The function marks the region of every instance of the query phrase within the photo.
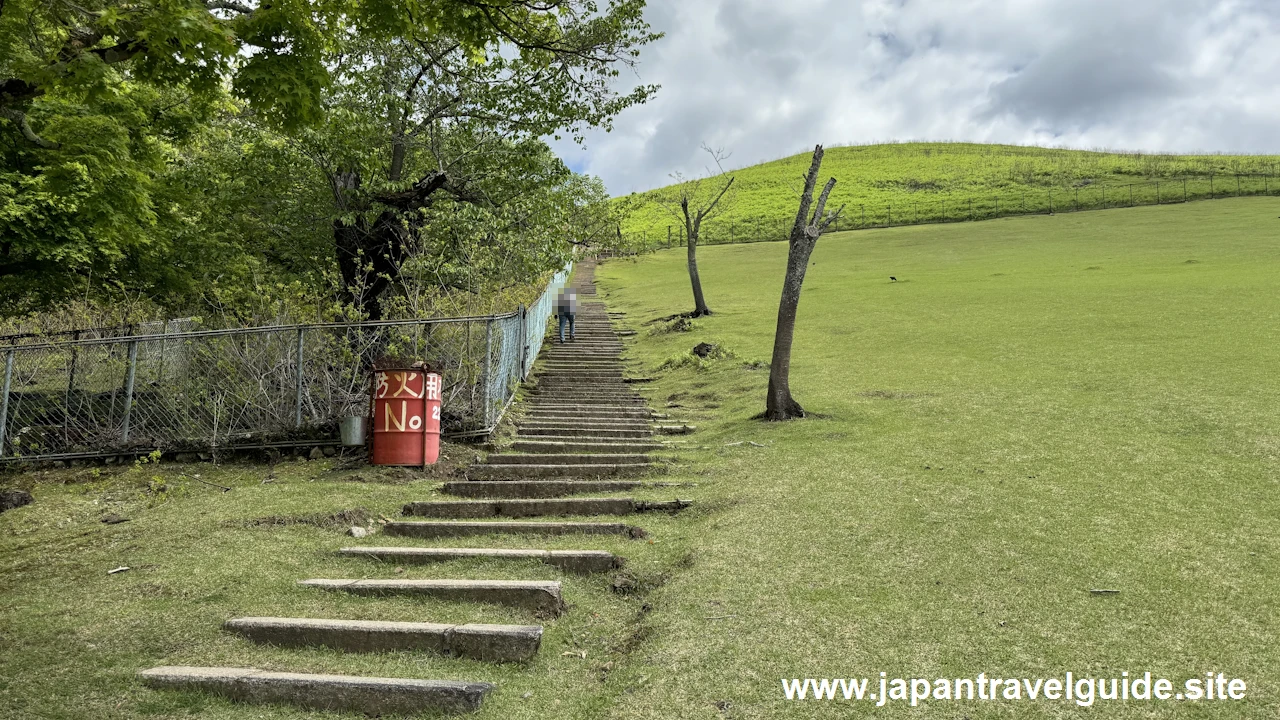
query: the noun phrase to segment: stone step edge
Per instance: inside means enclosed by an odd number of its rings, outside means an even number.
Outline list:
[[[496,662],[511,662],[527,660],[533,657],[539,649],[543,631],[542,626],[486,624],[443,624],[439,623],[272,617],[239,617],[224,621],[223,629],[254,641],[284,647],[326,646],[350,652],[378,652],[399,650],[426,651],[453,657]]]
[[[342,557],[380,560],[384,558],[391,558],[398,562],[414,562],[429,563],[472,558],[522,560],[535,560],[573,572],[586,573],[604,572],[622,567],[626,561],[612,553],[601,550],[554,550],[487,548],[431,548],[409,547],[376,547],[363,546],[341,548],[335,553]]]
[[[589,497],[585,498],[562,498],[414,501],[404,504],[402,514],[409,517],[471,518],[490,517],[529,517],[541,514],[574,515],[628,514],[654,512],[665,512],[674,513],[691,506],[692,501],[676,499],[669,501],[648,501],[625,497]],[[484,513],[465,515],[428,515],[434,511],[450,511]]]
[[[382,527],[389,536],[410,537],[455,537],[495,533],[506,534],[522,534],[526,533],[559,535],[580,533],[625,535],[633,539],[647,538],[647,533],[641,528],[620,523],[562,522],[541,522],[491,521],[487,522],[430,520],[426,521],[390,521]],[[442,531],[437,533],[420,534],[421,530]],[[464,531],[461,535],[455,531]]]
[[[162,666],[140,671],[138,675],[143,684],[154,689],[191,690],[210,692],[235,701],[258,703],[288,703],[312,709],[343,710],[371,715],[420,713],[425,711],[464,713],[477,711],[494,687],[491,683],[275,672],[252,668],[185,666]]]
[[[463,497],[496,498],[546,498],[571,496],[579,493],[626,492],[639,488],[648,488],[661,485],[637,480],[568,480],[562,479],[540,480],[519,479],[513,480],[484,481],[480,480],[452,481],[443,484],[439,490],[444,494]]]
[[[436,595],[447,601],[491,603],[528,609],[540,614],[555,616],[563,614],[566,608],[561,593],[561,584],[557,581],[477,580],[435,579],[425,580],[403,579],[336,579],[313,578],[297,581],[297,586],[342,591],[365,595]],[[387,528],[396,523],[387,523]]]

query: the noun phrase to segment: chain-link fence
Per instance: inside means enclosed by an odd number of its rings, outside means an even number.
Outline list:
[[[193,451],[286,445],[337,439],[340,418],[369,412],[369,372],[376,362],[388,359],[423,362],[444,376],[442,430],[449,435],[478,435],[490,432],[536,356],[546,329],[548,300],[566,282],[570,266],[555,275],[534,307],[500,315],[353,323],[334,323],[183,332],[162,332],[1,347],[4,362],[0,404],[0,460],[94,456],[141,450]]]

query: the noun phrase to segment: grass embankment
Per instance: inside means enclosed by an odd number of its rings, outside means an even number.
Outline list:
[[[652,389],[656,404],[681,406],[702,428],[694,440],[705,497],[733,504],[706,522],[693,566],[657,593],[650,682],[613,709],[616,718],[713,718],[716,701],[732,703],[728,718],[835,717],[856,712],[842,703],[784,702],[779,680],[792,677],[971,677],[981,673],[1024,678],[1152,672],[1178,680],[1217,671],[1249,681],[1249,698],[1241,702],[1102,703],[1092,709],[1101,717],[1271,718],[1280,714],[1280,543],[1279,298],[1278,201],[1236,200],[1172,207],[871,231],[823,237],[813,256],[801,303],[791,381],[798,400],[818,417],[777,425],[748,419],[762,410],[768,371],[743,365],[769,356],[787,247],[781,243],[707,248],[699,263],[713,317],[696,320],[693,332],[645,335],[637,354],[652,368],[703,340],[719,343],[739,357],[664,373]],[[681,250],[604,265],[599,274],[611,304],[636,324],[692,307]],[[928,708],[885,707],[875,714],[892,717],[1075,717],[1074,704],[1042,701],[930,703]],[[1090,589],[1117,589],[1118,596],[1091,596]]]
[[[972,143],[906,143],[827,148],[822,175],[838,179],[828,209],[847,204],[841,223],[842,228],[978,219],[1015,214],[1048,212],[1051,202],[1056,211],[1177,202],[1201,198],[1280,193],[1276,177],[1278,156],[1178,155],[1100,152]],[[720,213],[705,223],[703,241],[784,239],[794,216],[800,181],[811,160],[808,152],[731,171],[735,188]],[[650,243],[665,243],[669,224],[678,238],[680,224],[658,200],[672,189],[662,188],[630,196],[637,205],[622,230],[634,238],[642,233]],[[1191,176],[1184,186],[1180,178]]]
[[[651,335],[645,321],[689,308],[687,281],[679,251],[601,266],[602,288],[641,333],[633,353],[647,373],[702,340],[718,342],[739,356],[664,372],[644,392],[700,425],[671,480],[695,480],[699,487],[646,492],[643,497],[695,499],[689,512],[629,519],[651,531],[654,544],[603,537],[474,539],[489,546],[609,549],[628,558],[637,588],[616,594],[608,577],[561,576],[550,566],[478,562],[406,567],[402,577],[563,579],[571,612],[547,625],[542,653],[528,665],[501,666],[405,653],[367,656],[261,647],[219,631],[221,621],[239,615],[525,623],[534,619],[498,607],[345,596],[295,588],[295,580],[311,577],[396,577],[395,568],[334,558],[330,551],[347,544],[412,542],[377,536],[362,542],[343,537],[344,524],[246,525],[245,520],[364,508],[393,518],[402,502],[431,497],[433,479],[409,472],[338,468],[335,460],[262,466],[149,466],[99,473],[73,468],[3,478],[34,489],[36,504],[0,514],[0,718],[343,718],[282,707],[243,707],[198,695],[149,691],[136,684],[134,671],[157,664],[233,664],[285,670],[493,681],[499,687],[476,718],[797,718],[871,715],[872,707],[782,700],[781,677],[967,677],[983,672],[1022,677],[1150,671],[1178,679],[1217,670],[1250,682],[1245,702],[1101,704],[1091,711],[1101,717],[1274,718],[1280,710],[1279,576],[1277,380],[1277,202],[1247,200],[825,236],[818,245],[801,304],[792,383],[800,402],[823,417],[772,426],[748,419],[762,409],[766,372],[743,364],[768,358],[786,247],[780,243],[707,248],[701,267],[714,316],[696,321],[692,332]],[[876,717],[1076,717],[1080,710],[1066,702],[972,702],[881,707]],[[471,450],[451,446],[451,462],[469,458]],[[1117,596],[1090,596],[1090,588],[1119,589]],[[104,526],[109,512],[132,520]]]
[[[434,498],[435,479],[407,469],[344,468],[340,459],[260,465],[144,465],[140,467],[53,470],[0,477],[0,485],[30,487],[35,503],[0,515],[0,717],[27,720],[197,718],[208,720],[331,718],[356,720],[364,715],[309,712],[286,706],[245,706],[193,693],[156,692],[142,687],[133,676],[139,669],[166,664],[250,666],[284,671],[487,681],[499,686],[479,718],[602,717],[613,685],[606,682],[613,668],[624,663],[648,630],[644,595],[687,552],[676,517],[648,515],[637,521],[661,539],[654,543],[613,538],[481,538],[426,541],[381,536],[358,540],[343,535],[360,516],[326,517],[345,510],[363,509],[395,520],[404,501]],[[264,647],[220,631],[221,622],[235,616],[265,616],[546,625],[541,653],[530,663],[502,665],[406,652],[364,655],[325,650]],[[570,613],[547,622],[510,608],[394,598],[364,598],[295,587],[296,580],[315,577],[561,579]],[[466,561],[404,567],[335,557],[331,552],[342,546],[371,544],[605,549],[629,558],[627,593],[614,592],[609,576],[562,575],[556,568],[538,563]],[[472,449],[450,445],[454,459],[470,460]],[[130,519],[127,523],[103,524],[109,514]],[[666,493],[640,493],[652,499],[671,497]],[[200,480],[232,488],[225,492]],[[109,576],[120,565],[131,569]]]

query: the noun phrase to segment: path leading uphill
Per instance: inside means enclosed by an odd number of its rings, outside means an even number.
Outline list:
[[[465,546],[348,547],[337,550],[343,558],[383,561],[382,568],[481,557],[497,560],[542,561],[549,575],[605,573],[621,567],[625,560],[601,549],[485,548],[483,539],[501,535],[546,536],[560,535],[646,537],[646,530],[629,522],[553,519],[679,511],[690,504],[679,499],[648,501],[613,494],[652,485],[639,477],[664,469],[652,453],[669,449],[658,437],[695,429],[653,413],[632,387],[644,378],[628,378],[621,354],[624,346],[595,290],[593,258],[579,264],[572,284],[581,299],[575,341],[559,344],[553,334],[545,345],[526,400],[516,407],[516,440],[468,470],[466,480],[445,483],[441,492],[465,499],[407,501],[402,514],[415,519],[386,523],[386,534],[432,541],[465,537]],[[253,668],[159,667],[139,673],[151,687],[206,690],[244,701],[293,703],[304,707],[351,710],[368,713],[466,712],[478,709],[495,686],[489,683],[267,672]],[[526,661],[538,653],[543,632],[542,625],[449,625],[424,622],[376,622],[307,618],[248,617],[229,619],[223,628],[253,641],[293,647],[321,645],[349,652],[410,650],[495,662]],[[299,581],[299,588],[380,596],[401,595],[511,606],[548,622],[568,611],[560,580],[391,579],[318,578]],[[363,577],[368,567],[353,568],[352,576]]]

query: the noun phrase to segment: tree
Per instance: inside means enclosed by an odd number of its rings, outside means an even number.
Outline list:
[[[789,237],[788,261],[779,306],[764,419],[774,421],[804,417],[805,411],[791,396],[789,385],[790,361],[799,297],[811,254],[819,237],[839,216],[844,208],[843,204],[835,213],[826,216],[825,205],[837,180],[829,178],[810,214],[814,191],[824,151],[821,145],[816,145],[799,202],[799,207]]]
[[[522,47],[513,56],[496,55],[479,64],[451,38],[373,44],[354,53],[336,91],[326,101],[326,123],[303,139],[305,150],[328,179],[334,202],[334,247],[343,282],[352,302],[370,319],[383,316],[382,300],[410,256],[417,254],[432,232],[481,240],[478,250],[505,252],[507,260],[541,258],[535,270],[544,270],[548,260],[562,263],[570,238],[563,225],[563,206],[547,194],[572,195],[572,174],[539,138],[568,131],[579,135],[584,125],[609,126],[611,118],[627,106],[644,100],[657,88],[642,85],[623,95],[614,90],[615,65],[631,63],[636,46],[654,37],[628,5],[616,5],[608,16],[560,19],[560,42]],[[477,265],[472,257],[465,263],[466,278],[473,279]],[[555,243],[561,246],[560,257],[550,250]]]
[[[687,249],[687,264],[694,300],[694,309],[689,316],[698,317],[712,314],[705,300],[699,275],[696,252],[702,223],[724,208],[729,203],[721,204],[735,181],[732,176],[721,184],[724,174],[721,162],[729,157],[721,150],[714,150],[704,143],[701,148],[710,155],[719,172],[713,174],[708,167],[702,178],[687,180],[677,172],[671,176],[675,182],[666,196],[659,198],[662,205],[684,225]]]
[[[51,303],[90,284],[136,285],[138,266],[161,267],[168,251],[156,227],[181,210],[157,195],[159,178],[196,131],[237,103],[253,124],[298,142],[325,125],[371,131],[390,146],[382,156],[381,182],[371,182],[364,153],[332,152],[338,163],[329,176],[330,189],[351,227],[363,222],[375,238],[396,238],[435,192],[477,199],[455,165],[437,166],[435,175],[413,162],[415,130],[427,118],[406,110],[423,94],[447,111],[460,102],[468,111],[443,113],[431,119],[438,133],[518,142],[565,128],[607,124],[614,113],[654,91],[648,86],[620,96],[610,90],[619,65],[635,61],[639,46],[654,38],[641,18],[644,0],[615,0],[602,9],[592,0],[426,0],[274,2],[243,0],[0,0],[0,276],[0,313]],[[382,76],[381,92],[363,98],[381,110],[379,120],[333,117],[350,109],[348,81],[358,75]],[[378,53],[388,47],[433,55],[432,66],[383,63]],[[360,249],[364,239],[332,226],[335,242]],[[467,84],[468,101],[452,100],[448,92]],[[519,128],[524,135],[494,130]]]

